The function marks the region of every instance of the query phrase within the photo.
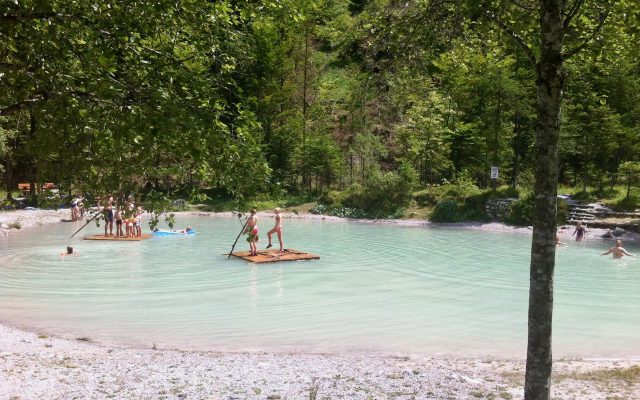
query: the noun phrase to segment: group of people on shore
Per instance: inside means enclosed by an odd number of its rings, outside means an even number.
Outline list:
[[[257,243],[259,241],[258,228],[258,224],[257,209],[251,209],[250,214],[247,220],[245,228],[243,232],[247,237],[247,241],[250,247],[250,256],[258,256]],[[273,211],[275,215],[275,224],[273,228],[267,232],[268,242],[266,249],[272,248],[272,237],[274,233],[277,234],[279,245],[279,253],[285,252],[282,234],[283,230],[282,225],[282,218],[280,214],[280,208],[275,208]]]
[[[605,252],[600,255],[605,255],[612,254],[614,259],[619,259],[626,255],[629,256],[634,256],[634,254],[627,252],[624,248],[621,240],[615,240],[615,246],[610,248]],[[577,221],[574,231],[571,236],[575,236],[575,240],[579,243],[583,241],[587,233],[586,227],[581,221]],[[560,237],[559,234],[556,234],[556,246],[561,245],[566,245],[566,243],[560,241]]]
[[[105,221],[104,236],[114,236],[119,238],[142,237],[142,231],[141,216],[144,212],[140,205],[136,208],[133,197],[130,196],[125,200],[124,205],[120,205],[115,201],[113,196],[110,194],[104,204],[98,203],[99,210],[103,215]],[[113,234],[113,230],[114,220],[116,225],[116,235]]]

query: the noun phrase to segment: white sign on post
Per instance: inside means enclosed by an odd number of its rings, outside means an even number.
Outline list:
[[[496,166],[491,166],[491,168],[490,175],[491,179],[498,179],[499,175],[498,167]]]

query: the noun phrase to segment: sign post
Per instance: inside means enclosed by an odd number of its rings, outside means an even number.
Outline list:
[[[497,166],[491,166],[490,169],[490,177],[492,181],[493,190],[495,191],[497,186],[497,180],[499,177],[499,170]]]

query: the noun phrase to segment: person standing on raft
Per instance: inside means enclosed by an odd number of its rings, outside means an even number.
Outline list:
[[[279,252],[281,253],[285,250],[283,249],[282,228],[280,210],[280,208],[274,208],[275,218],[275,226],[267,233],[268,239],[268,245],[265,247],[268,249],[272,247],[272,235],[276,232],[279,242]]]
[[[105,206],[101,208],[104,215],[105,223],[105,227],[104,236],[107,237],[107,230],[109,230],[109,235],[113,237],[113,227],[114,215],[113,208],[114,200],[113,196],[109,195]]]
[[[243,233],[247,234],[247,239],[246,239],[250,246],[250,256],[257,256],[257,247],[256,243],[259,239],[258,234],[258,229],[257,222],[258,220],[256,214],[257,213],[256,209],[251,209],[250,214],[248,218],[246,227]]]

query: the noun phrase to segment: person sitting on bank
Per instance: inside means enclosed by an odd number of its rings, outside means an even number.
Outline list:
[[[623,257],[625,255],[629,256],[633,256],[635,255],[628,252],[622,247],[622,243],[621,240],[616,240],[615,245],[615,246],[610,248],[607,252],[601,254],[604,255],[613,254],[613,258],[615,259],[619,259]]]

